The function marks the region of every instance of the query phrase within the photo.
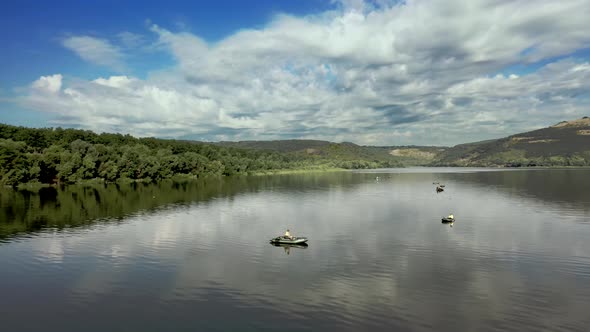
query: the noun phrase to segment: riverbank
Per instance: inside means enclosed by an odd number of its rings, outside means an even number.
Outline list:
[[[294,174],[317,173],[329,172],[333,172],[352,171],[348,169],[338,168],[312,168],[310,169],[306,168],[304,169],[291,169],[277,170],[257,171],[247,174],[254,176],[273,175]]]
[[[43,188],[68,186],[77,185],[86,185],[90,186],[95,185],[120,184],[125,185],[135,183],[140,183],[147,184],[165,182],[197,182],[206,179],[237,178],[241,177],[258,176],[277,175],[298,174],[315,173],[336,172],[351,171],[346,169],[330,167],[324,168],[318,168],[279,169],[274,170],[254,171],[241,174],[227,175],[216,175],[208,174],[204,175],[178,174],[166,179],[154,180],[149,178],[139,179],[120,178],[114,181],[110,181],[100,178],[81,180],[74,183],[63,183],[59,184],[55,183],[51,184],[36,182],[32,182],[22,183],[15,186],[4,186],[4,188],[9,189],[26,190],[35,192]]]

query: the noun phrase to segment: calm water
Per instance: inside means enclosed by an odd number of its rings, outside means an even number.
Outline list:
[[[542,330],[587,331],[590,324],[590,169],[528,170],[406,169],[225,179],[189,184],[162,183],[158,185],[74,187],[29,192],[0,191],[0,324],[2,331],[200,331],[207,330],[232,331],[289,330],[338,331],[387,330],[420,331],[537,331]],[[274,247],[267,241],[286,230],[310,238],[308,247]],[[441,217],[452,211],[457,220],[452,227],[440,222]],[[432,182],[446,183],[446,190],[438,195]]]

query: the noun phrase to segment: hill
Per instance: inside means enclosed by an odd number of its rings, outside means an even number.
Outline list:
[[[363,146],[348,142],[339,143],[317,140],[276,140],[272,141],[244,141],[232,142],[228,141],[213,143],[217,145],[236,148],[269,151],[291,154],[300,158],[322,158],[332,160],[345,160],[349,161],[358,160],[365,160],[399,166],[409,166],[426,165],[434,161],[437,155],[446,149],[445,147],[405,146]]]
[[[230,141],[224,141],[213,143],[214,144],[222,146],[239,148],[263,150],[279,152],[296,152],[308,149],[319,149],[332,143],[328,141],[314,140],[283,140],[261,141],[255,141],[251,140],[249,141],[240,141],[236,142]]]
[[[590,166],[590,118],[585,117],[581,119],[570,121],[563,121],[553,126],[532,131],[518,134],[499,139],[458,145],[441,152],[431,164],[437,166],[506,166],[510,167],[531,166]]]

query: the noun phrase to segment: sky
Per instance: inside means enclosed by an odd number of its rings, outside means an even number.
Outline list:
[[[295,139],[315,139],[371,145],[451,145],[502,137],[590,115],[590,0],[547,1],[543,0],[396,0],[355,0],[159,1],[96,1],[21,1],[3,4],[0,16],[0,122],[30,127],[66,127],[153,137],[215,141]]]

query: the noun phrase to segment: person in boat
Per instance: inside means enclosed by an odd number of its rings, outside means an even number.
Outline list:
[[[454,216],[452,213],[448,215],[450,216],[446,217],[451,220],[454,220]]]
[[[290,234],[290,230],[288,229],[287,229],[284,235],[284,237],[292,240],[293,238],[294,237]]]

